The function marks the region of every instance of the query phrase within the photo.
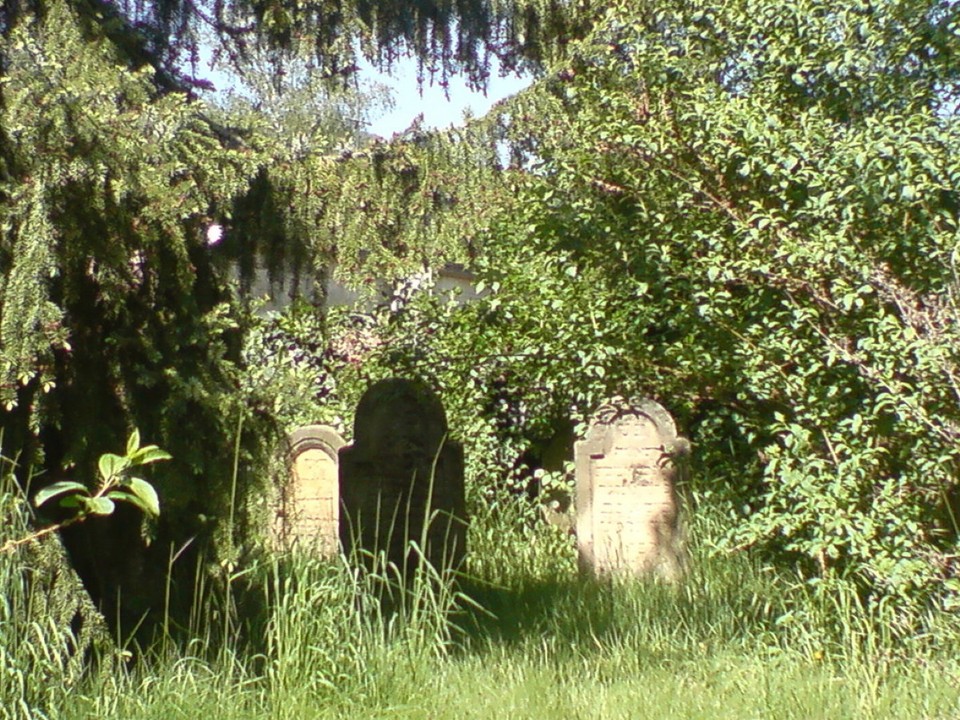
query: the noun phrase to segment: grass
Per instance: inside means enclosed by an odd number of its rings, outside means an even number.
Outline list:
[[[694,545],[691,576],[676,586],[634,581],[598,582],[578,577],[572,540],[549,527],[532,529],[508,514],[491,512],[473,519],[469,574],[456,587],[436,582],[425,572],[412,585],[400,611],[387,611],[375,596],[376,579],[351,570],[346,564],[299,557],[270,561],[250,571],[257,577],[252,605],[263,612],[243,619],[252,631],[246,643],[215,631],[184,646],[161,646],[135,667],[106,663],[82,676],[63,660],[64,628],[51,621],[18,566],[18,556],[0,557],[0,717],[19,718],[295,719],[338,718],[709,718],[960,718],[960,627],[947,615],[907,620],[890,609],[865,606],[843,582],[815,589],[801,580],[764,567],[747,555],[715,556]],[[692,530],[694,540],[715,531],[702,519]],[[3,493],[5,517],[14,517],[16,497]],[[18,532],[16,523],[5,523],[1,534]]]

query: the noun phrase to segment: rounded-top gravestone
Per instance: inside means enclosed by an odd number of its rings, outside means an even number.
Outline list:
[[[281,488],[279,502],[275,512],[274,543],[280,550],[290,550],[296,547],[327,556],[334,556],[338,551],[338,535],[340,508],[338,471],[338,452],[345,442],[333,427],[322,425],[300,427],[288,436],[287,462],[288,472],[285,485]]]
[[[575,445],[577,525],[578,546],[581,569],[596,575],[654,573],[670,580],[680,575],[684,560],[680,535],[678,501],[674,485],[677,471],[676,460],[688,447],[686,440],[678,436],[676,426],[670,414],[654,400],[645,399],[631,403],[620,400],[604,405],[598,410],[585,438]]]
[[[355,417],[354,443],[340,450],[340,493],[343,512],[340,529],[341,544],[348,555],[355,550],[363,551],[368,558],[383,553],[386,559],[404,573],[413,567],[420,552],[436,568],[458,567],[466,551],[466,517],[464,493],[464,462],[462,445],[448,438],[447,420],[442,404],[432,389],[422,382],[393,378],[378,382],[367,390],[359,402]]]

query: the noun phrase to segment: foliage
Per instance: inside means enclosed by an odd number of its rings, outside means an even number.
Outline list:
[[[694,581],[679,587],[629,581],[598,584],[578,578],[570,548],[549,535],[550,527],[536,530],[486,514],[473,529],[473,579],[461,591],[472,599],[451,609],[449,590],[421,594],[419,612],[386,615],[346,565],[301,557],[277,559],[252,571],[265,579],[257,584],[264,604],[254,648],[232,636],[223,644],[201,635],[187,647],[147,656],[136,667],[98,665],[79,675],[59,663],[59,638],[41,623],[10,622],[9,609],[20,604],[22,575],[1,556],[0,651],[0,715],[6,718],[62,717],[187,718],[332,718],[399,714],[416,717],[631,717],[640,703],[668,704],[683,717],[949,717],[958,704],[955,618],[928,633],[891,633],[889,611],[863,608],[849,586],[835,587],[836,603],[824,603],[793,577],[778,574],[746,556],[710,556],[695,545]],[[208,629],[218,618],[201,612],[197,626]]]
[[[107,34],[86,25],[67,3],[47,3],[44,17],[25,17],[3,37],[2,140],[0,271],[0,395],[6,442],[24,450],[19,480],[26,487],[31,466],[65,482],[97,474],[99,458],[137,427],[171,451],[175,459],[157,470],[153,481],[167,511],[157,522],[157,542],[149,549],[141,540],[139,514],[120,510],[108,519],[114,538],[82,522],[64,536],[79,565],[99,568],[86,582],[111,619],[121,617],[126,631],[141,624],[146,609],[164,601],[149,595],[163,586],[172,548],[198,536],[193,553],[215,536],[222,554],[234,553],[237,525],[230,525],[233,443],[239,419],[247,416],[247,432],[263,427],[235,397],[239,356],[239,327],[202,235],[212,211],[243,189],[259,162],[256,153],[220,132],[184,93],[158,92],[151,66],[133,67]],[[254,461],[267,434],[250,432],[243,445],[245,459]],[[115,612],[118,583],[130,605],[130,614]],[[185,592],[196,569],[183,566]],[[241,485],[255,481],[247,471],[238,478]],[[100,496],[95,504],[105,510],[108,498]],[[120,548],[132,564],[120,563]]]
[[[35,718],[52,706],[67,703],[88,671],[92,659],[96,660],[98,671],[108,673],[116,671],[120,654],[111,643],[106,624],[94,606],[55,535],[43,535],[30,532],[34,519],[13,474],[14,462],[4,455],[0,459],[0,544],[5,549],[0,554],[0,658],[0,714],[3,718]]]
[[[384,89],[370,83],[347,86],[333,83],[318,74],[309,47],[288,56],[262,50],[248,53],[240,72],[227,75],[235,85],[228,91],[212,97],[215,113],[223,125],[243,129],[244,135],[258,143],[264,166],[234,206],[221,209],[226,226],[225,240],[217,253],[221,263],[226,258],[238,269],[243,293],[248,295],[265,273],[275,289],[292,277],[294,290],[310,282],[321,292],[336,250],[325,237],[316,237],[315,229],[331,201],[322,173],[344,155],[370,143],[364,128],[370,116],[388,102]],[[216,67],[222,72],[230,72],[221,62]]]
[[[113,513],[115,501],[133,503],[149,517],[156,517],[160,515],[159,499],[155,490],[147,480],[127,474],[133,468],[163,460],[172,459],[170,455],[155,445],[140,446],[139,432],[135,430],[128,440],[126,454],[122,456],[106,453],[100,457],[99,464],[100,479],[95,493],[91,495],[86,485],[72,481],[59,481],[46,486],[34,495],[33,502],[38,508],[56,497],[61,508],[77,508],[77,520],[88,514],[107,515]]]
[[[494,497],[507,469],[564,420],[582,421],[610,393],[655,395],[683,419],[698,446],[698,463],[713,470],[701,494],[729,510],[728,549],[756,548],[829,580],[850,576],[866,598],[956,607],[958,542],[957,213],[959,8],[946,0],[892,0],[879,6],[855,0],[630,2],[395,3],[216,2],[115,4],[96,0],[33,0],[0,10],[0,129],[0,399],[7,438],[56,473],[94,474],[96,459],[137,426],[171,450],[175,460],[157,473],[163,543],[146,564],[164,568],[197,538],[216,538],[223,568],[239,557],[247,518],[237,517],[279,418],[283,424],[321,416],[344,426],[365,383],[399,371],[427,378],[441,389],[455,428],[471,441],[474,497]],[[387,64],[408,50],[420,58],[423,77],[463,70],[482,84],[493,53],[509,68],[548,61],[552,70],[532,89],[468,129],[440,137],[414,128],[390,142],[331,141],[338,113],[320,123],[283,107],[274,119],[207,110],[188,95],[183,63],[204,29],[214,32],[240,67],[274,48],[293,54],[325,78],[349,75],[358,54]],[[307,312],[260,324],[232,304],[223,278],[233,262],[249,280],[258,251],[272,270],[288,264],[321,283],[332,272],[368,289],[446,261],[471,262],[491,293],[466,308],[423,296],[358,326]],[[223,246],[205,245],[206,228],[214,220],[228,224]],[[133,575],[110,581],[128,590],[146,585]],[[256,326],[253,344],[243,345],[245,325]]]
[[[297,0],[153,0],[141,3],[115,2],[111,0],[71,0],[71,5],[88,27],[103,32],[137,65],[150,62],[160,68],[157,80],[166,89],[210,84],[197,74],[202,43],[214,41],[218,52],[244,71],[252,58],[265,53],[308,56],[319,77],[343,81],[354,73],[362,57],[383,70],[405,55],[418,58],[420,79],[445,84],[452,73],[463,72],[476,87],[486,86],[493,56],[506,71],[535,67],[563,54],[568,43],[584,33],[601,4],[588,0],[517,0],[513,2],[426,0],[412,4],[403,0],[358,1],[334,3]],[[47,0],[28,0],[0,7],[0,32],[6,33],[28,15],[44,16],[55,3]]]
[[[731,3],[617,3],[585,42],[536,89],[502,106],[499,127],[522,153],[514,177],[519,197],[496,227],[509,241],[491,255],[516,288],[528,277],[527,292],[502,295],[498,312],[509,314],[526,347],[554,347],[553,340],[575,334],[584,293],[598,293],[596,341],[581,341],[617,386],[655,394],[687,422],[702,465],[713,469],[711,493],[731,506],[728,548],[757,547],[795,561],[809,574],[850,574],[867,595],[917,603],[935,595],[950,606],[956,603],[958,418],[956,278],[958,145],[957,7],[942,2],[836,3],[746,1]],[[536,289],[531,280],[550,261],[565,266],[570,277],[551,288],[551,276]],[[591,373],[590,362],[568,364],[554,370],[563,379]],[[546,303],[571,324],[528,321],[548,315]],[[538,257],[527,276],[525,260]]]
[[[34,494],[32,503],[39,508],[56,498],[58,507],[72,511],[72,515],[49,526],[0,546],[0,554],[81,521],[89,516],[110,516],[114,511],[116,502],[129,503],[139,508],[148,519],[154,519],[160,515],[159,499],[156,490],[147,480],[127,474],[133,468],[172,458],[156,445],[140,446],[139,432],[135,430],[128,440],[126,452],[122,457],[108,452],[100,457],[99,468],[100,480],[93,495],[85,484],[68,480],[57,481],[47,485]]]
[[[297,300],[282,313],[260,317],[251,323],[245,346],[245,359],[248,369],[244,376],[242,391],[249,394],[251,405],[274,416],[289,431],[299,426],[320,423],[331,424],[343,432],[347,415],[341,415],[335,399],[339,383],[334,379],[336,362],[331,352],[328,326],[314,305]]]
[[[490,6],[485,3],[344,3],[335,11],[318,3],[184,3],[174,0],[130,4],[96,0],[29,0],[0,8],[0,396],[3,428],[10,445],[23,448],[25,460],[67,482],[96,473],[97,459],[136,426],[169,449],[175,459],[156,473],[156,489],[165,506],[152,547],[142,544],[135,512],[110,515],[107,533],[76,524],[64,536],[97,602],[127,630],[148,627],[170,601],[188,606],[199,566],[229,568],[242,551],[253,520],[244,510],[277,429],[272,416],[246,404],[242,384],[243,317],[224,282],[232,259],[249,268],[258,247],[286,245],[286,257],[318,278],[333,264],[356,280],[417,264],[438,250],[446,257],[467,252],[448,235],[436,234],[438,211],[456,203],[465,218],[480,195],[452,199],[444,186],[469,173],[451,172],[454,161],[429,168],[416,143],[375,146],[353,157],[340,151],[307,116],[310,106],[279,109],[281,134],[267,121],[206,108],[193,97],[198,41],[205,31],[220,37],[225,53],[247,70],[270,49],[281,49],[327,79],[348,73],[358,52],[385,65],[407,50],[422,57],[426,74],[467,69],[476,84],[483,81],[491,52],[507,67],[535,61],[561,49],[560,29],[573,31],[581,5],[535,1]],[[224,223],[227,231],[223,245],[210,248],[211,227]],[[286,137],[291,122],[308,124],[299,144]],[[319,87],[313,75],[291,97]],[[342,105],[324,120],[342,121]],[[447,154],[475,152],[465,143]],[[99,497],[93,506],[106,510],[106,497]]]
[[[251,288],[258,266],[267,270],[277,289],[285,279],[293,287],[312,286],[306,297],[322,306],[328,281],[333,277],[368,299],[375,298],[382,286],[448,262],[465,264],[478,256],[488,239],[490,210],[509,192],[501,181],[496,147],[485,132],[469,129],[438,135],[413,127],[392,141],[364,139],[341,135],[314,142],[304,152],[294,153],[279,145],[270,145],[270,158],[247,192],[229,209],[231,230],[218,254],[238,264],[245,289]]]
[[[558,416],[583,421],[608,393],[654,395],[678,415],[695,441],[698,466],[712,470],[700,493],[728,510],[727,550],[753,548],[798,565],[807,576],[851,577],[867,599],[957,606],[957,420],[957,194],[958,9],[950,3],[909,1],[868,7],[856,2],[783,4],[746,0],[717,7],[704,2],[616,4],[552,74],[449,143],[498,150],[471,158],[490,179],[472,201],[482,207],[471,261],[490,294],[464,309],[423,296],[398,311],[375,317],[377,341],[346,385],[399,372],[424,377],[442,390],[455,427],[473,444],[472,478],[481,495],[503,480],[503,473]],[[505,154],[512,163],[503,173],[496,170]],[[411,175],[430,177],[420,164]]]

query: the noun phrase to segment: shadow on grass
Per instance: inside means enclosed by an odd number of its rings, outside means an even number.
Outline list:
[[[572,639],[585,639],[615,630],[620,624],[616,615],[616,604],[609,584],[573,576],[525,581],[510,587],[494,585],[477,580],[466,580],[461,583],[461,592],[470,602],[462,602],[456,621],[467,641],[490,640],[505,643],[518,642],[527,638],[557,633]]]
[[[475,580],[462,580],[460,590],[465,599],[453,619],[461,634],[462,646],[467,650],[492,643],[508,645],[555,637],[572,646],[592,647],[612,643],[653,649],[670,654],[682,654],[712,646],[744,644],[779,632],[777,621],[786,611],[786,598],[775,590],[772,579],[741,562],[725,560],[705,566],[674,585],[643,579],[598,579],[571,574],[521,579],[507,587]]]

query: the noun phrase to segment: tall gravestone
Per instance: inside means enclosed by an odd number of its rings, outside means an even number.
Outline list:
[[[288,479],[280,494],[274,531],[275,543],[280,549],[289,550],[296,547],[318,553],[324,556],[335,556],[338,551],[338,535],[340,508],[338,468],[338,453],[345,441],[331,426],[313,425],[296,429],[288,438]]]
[[[619,401],[600,408],[584,440],[575,444],[577,533],[581,569],[596,575],[628,574],[639,575],[654,574],[673,580],[681,574],[684,562],[679,523],[679,510],[675,484],[679,456],[687,452],[690,443],[678,436],[673,417],[660,405],[650,399],[634,403]]]
[[[355,548],[372,554],[385,553],[386,559],[404,573],[414,566],[417,554],[411,549],[411,542],[415,543],[435,568],[459,567],[466,551],[466,516],[464,490],[464,459],[462,445],[449,439],[445,412],[439,399],[429,387],[420,382],[394,378],[379,382],[369,388],[360,401],[355,416],[354,443],[340,450],[340,493],[343,513],[340,528],[341,543],[347,555]]]

